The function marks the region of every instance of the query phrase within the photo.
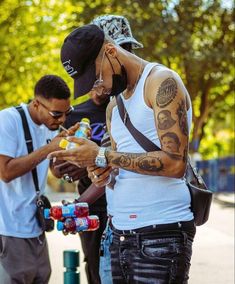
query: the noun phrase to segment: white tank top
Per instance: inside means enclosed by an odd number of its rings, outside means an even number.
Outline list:
[[[183,179],[147,175],[135,173],[121,169],[119,169],[119,174],[116,178],[116,182],[113,194],[113,206],[114,216],[112,220],[113,224],[116,228],[121,230],[130,229],[134,229],[150,225],[171,223],[181,221],[188,221],[193,219],[193,215],[190,209],[190,195],[187,187]],[[144,87],[146,79],[153,67],[167,69],[165,66],[154,63],[150,63],[145,66],[144,70],[133,95],[127,100],[122,97],[126,109],[130,117],[132,124],[149,139],[160,147],[160,143],[157,132],[154,119],[154,113],[152,109],[145,104],[144,97]],[[146,152],[135,140],[121,120],[117,107],[116,105],[112,110],[111,130],[111,134],[117,145],[117,152],[138,153]],[[192,117],[192,110],[190,106],[188,113],[188,122],[190,128]]]

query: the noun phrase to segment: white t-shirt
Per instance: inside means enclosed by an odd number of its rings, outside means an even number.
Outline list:
[[[0,235],[11,236],[23,238],[30,238],[39,236],[42,232],[41,228],[38,225],[35,217],[36,207],[35,203],[36,193],[31,171],[15,179],[8,183],[6,183],[0,180]],[[24,136],[24,132],[21,117],[17,110],[13,107],[0,111],[0,154],[15,158],[28,155],[27,149]],[[55,136],[55,132],[49,130],[43,125],[38,125],[33,122],[28,111],[27,105],[21,104],[25,112],[33,142],[33,148],[35,150],[47,144]],[[37,170],[40,192],[43,193],[45,188],[49,163],[50,162],[46,159],[37,166]]]

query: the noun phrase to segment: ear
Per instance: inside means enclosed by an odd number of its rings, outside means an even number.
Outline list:
[[[114,57],[117,57],[117,49],[115,45],[111,43],[107,43],[106,45],[105,43],[104,50],[109,56],[116,58]]]
[[[33,104],[34,109],[38,109],[39,103],[37,99],[35,97],[32,101],[32,106]]]

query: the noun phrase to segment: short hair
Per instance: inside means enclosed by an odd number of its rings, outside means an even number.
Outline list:
[[[41,77],[34,87],[34,95],[43,97],[47,99],[53,98],[60,99],[68,99],[70,96],[70,90],[66,83],[61,77],[54,75],[46,75],[42,77]]]

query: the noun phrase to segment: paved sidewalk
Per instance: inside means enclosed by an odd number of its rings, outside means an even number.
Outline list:
[[[214,199],[218,202],[229,206],[233,206],[234,208],[235,202],[235,193],[233,192],[228,192],[230,193],[224,192],[220,192],[222,193],[215,193],[214,195]]]

